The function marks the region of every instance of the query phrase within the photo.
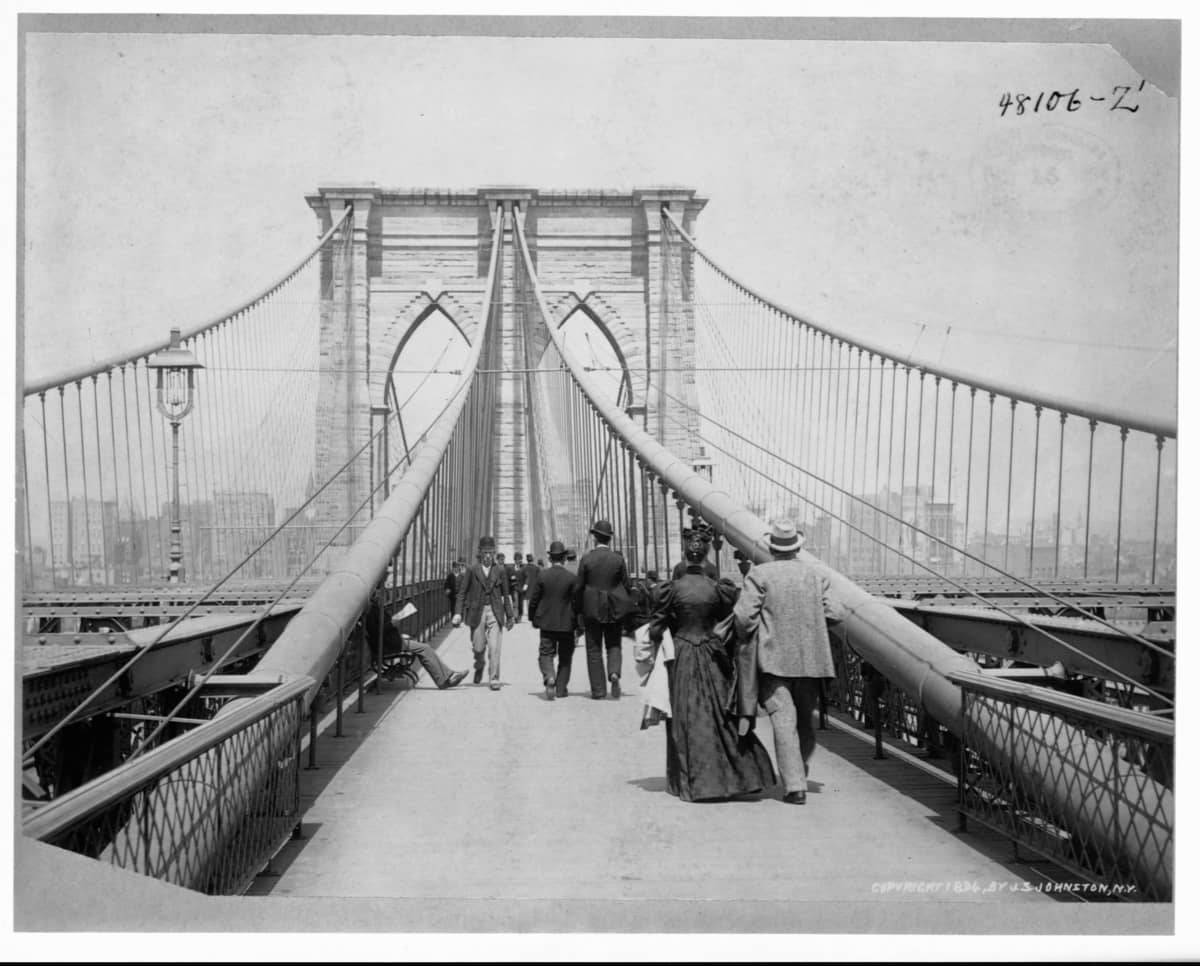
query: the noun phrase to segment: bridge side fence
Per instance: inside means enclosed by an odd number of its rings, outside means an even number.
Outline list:
[[[950,679],[962,688],[964,724],[958,771],[960,815],[964,824],[968,817],[1011,838],[1015,846],[1024,846],[1102,887],[1105,897],[1168,902],[1172,898],[1173,856],[1174,723],[1030,685],[954,672]],[[1077,802],[1073,784],[1080,773],[1094,778]],[[1021,740],[1030,733],[1040,736],[1038,741]],[[1031,781],[1034,775],[1046,775],[1047,781]],[[1079,821],[1079,810],[1086,811],[1087,821]]]
[[[23,835],[145,875],[212,894],[232,894],[245,890],[254,876],[291,835],[299,820],[299,785],[304,698],[313,682],[300,677],[287,684],[269,685],[256,697],[242,699],[236,709],[65,795],[24,819]]]
[[[190,888],[210,892],[240,892],[283,841],[276,833],[270,847],[243,848],[237,831],[265,810],[287,817],[287,834],[299,823],[280,775],[291,776],[298,759],[304,719],[312,720],[312,709],[323,682],[338,679],[343,660],[357,652],[361,682],[363,655],[371,647],[364,632],[369,610],[376,609],[381,637],[385,620],[403,603],[412,602],[420,616],[416,633],[428,637],[448,616],[440,587],[445,554],[461,553],[487,522],[491,501],[483,471],[491,438],[496,378],[475,377],[475,369],[495,353],[492,318],[498,307],[495,290],[502,224],[498,219],[477,336],[460,385],[438,417],[406,453],[379,471],[377,488],[386,491],[382,505],[375,509],[375,491],[367,495],[373,515],[250,674],[205,674],[192,686],[191,701],[215,700],[221,705],[210,722],[184,721],[198,726],[186,735],[166,742],[27,816],[24,833],[96,856],[103,861]],[[251,731],[263,706],[279,699],[292,711],[268,730]],[[216,774],[237,776],[236,782],[215,783]],[[257,688],[267,694],[247,698]]]
[[[896,687],[911,696],[912,705],[925,711],[959,739],[964,733],[962,679],[983,680],[984,676],[973,660],[954,651],[803,549],[799,555],[830,582],[831,591],[848,612],[841,629],[847,643]],[[592,423],[601,425],[631,457],[652,491],[656,482],[662,490],[664,513],[668,491],[679,505],[708,523],[720,538],[754,562],[769,561],[766,521],[730,496],[689,463],[667,450],[603,393],[595,381],[574,358],[554,326],[537,279],[521,225],[517,219],[517,237],[533,292],[554,345],[569,371],[569,377]],[[1064,797],[1062,811],[1067,827],[1110,842],[1134,870],[1145,896],[1170,892],[1170,846],[1173,823],[1173,797],[1150,778],[1138,787],[1152,790],[1162,805],[1149,814],[1136,812],[1136,802],[1126,801],[1126,814],[1136,832],[1123,831],[1111,842],[1114,829],[1107,816],[1098,816],[1091,802],[1096,786],[1111,781],[1110,772],[1098,773],[1093,768],[1096,756],[1075,756],[1062,760],[1050,780],[1045,772],[1030,771],[1026,760],[1009,756],[1012,744],[1040,746],[1051,723],[1042,717],[1013,721],[1004,743],[990,742],[986,749],[991,761],[1003,762],[1048,797]],[[1138,763],[1118,762],[1116,769],[1141,774]],[[1100,718],[1115,709],[1093,702]],[[976,707],[979,718],[989,718],[990,708]],[[1056,792],[1053,782],[1066,791]]]

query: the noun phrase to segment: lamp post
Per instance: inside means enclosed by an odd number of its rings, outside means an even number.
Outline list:
[[[146,365],[157,371],[157,407],[172,427],[172,465],[173,473],[170,559],[168,577],[170,583],[179,583],[181,578],[182,558],[179,480],[179,428],[181,422],[193,408],[195,399],[194,370],[203,368],[192,352],[180,346],[180,329],[172,329],[168,348],[152,356]]]

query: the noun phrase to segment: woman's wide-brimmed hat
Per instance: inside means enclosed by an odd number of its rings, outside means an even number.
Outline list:
[[[590,529],[591,533],[607,537],[612,537],[614,532],[611,522],[601,519],[596,522]]]
[[[772,522],[772,529],[767,533],[769,547],[772,552],[785,553],[796,551],[803,545],[804,539],[802,535],[791,520],[781,519]]]

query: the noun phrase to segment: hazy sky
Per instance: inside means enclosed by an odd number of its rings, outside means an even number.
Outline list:
[[[823,324],[922,360],[1066,397],[1173,419],[1176,404],[1178,103],[1148,83],[1133,100],[1138,112],[1110,111],[1112,88],[1144,80],[1117,52],[1104,45],[364,36],[32,34],[26,45],[26,372],[31,378],[164,337],[171,326],[190,327],[252,295],[300,257],[317,233],[303,196],[329,180],[373,181],[383,187],[518,184],[549,188],[690,185],[711,200],[698,221],[698,241],[748,285]],[[1000,117],[1001,94],[1080,88],[1081,109]]]

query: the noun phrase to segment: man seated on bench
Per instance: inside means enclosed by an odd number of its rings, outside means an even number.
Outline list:
[[[435,650],[429,644],[404,635],[400,631],[400,622],[405,619],[400,611],[391,618],[391,626],[387,632],[389,639],[393,633],[398,637],[398,641],[393,638],[389,641],[385,641],[385,653],[389,652],[386,644],[400,645],[399,649],[412,653],[429,674],[438,689],[446,689],[456,687],[467,677],[468,671],[452,671],[441,659]]]
[[[452,671],[429,644],[403,635],[399,626],[413,611],[406,612],[402,609],[392,616],[384,631],[383,655],[388,656],[404,651],[412,655],[424,667],[439,690],[457,687],[466,678],[468,671]],[[367,608],[365,624],[371,648],[376,651],[377,631],[378,597],[373,597]],[[384,664],[379,659],[376,664],[381,672]]]

